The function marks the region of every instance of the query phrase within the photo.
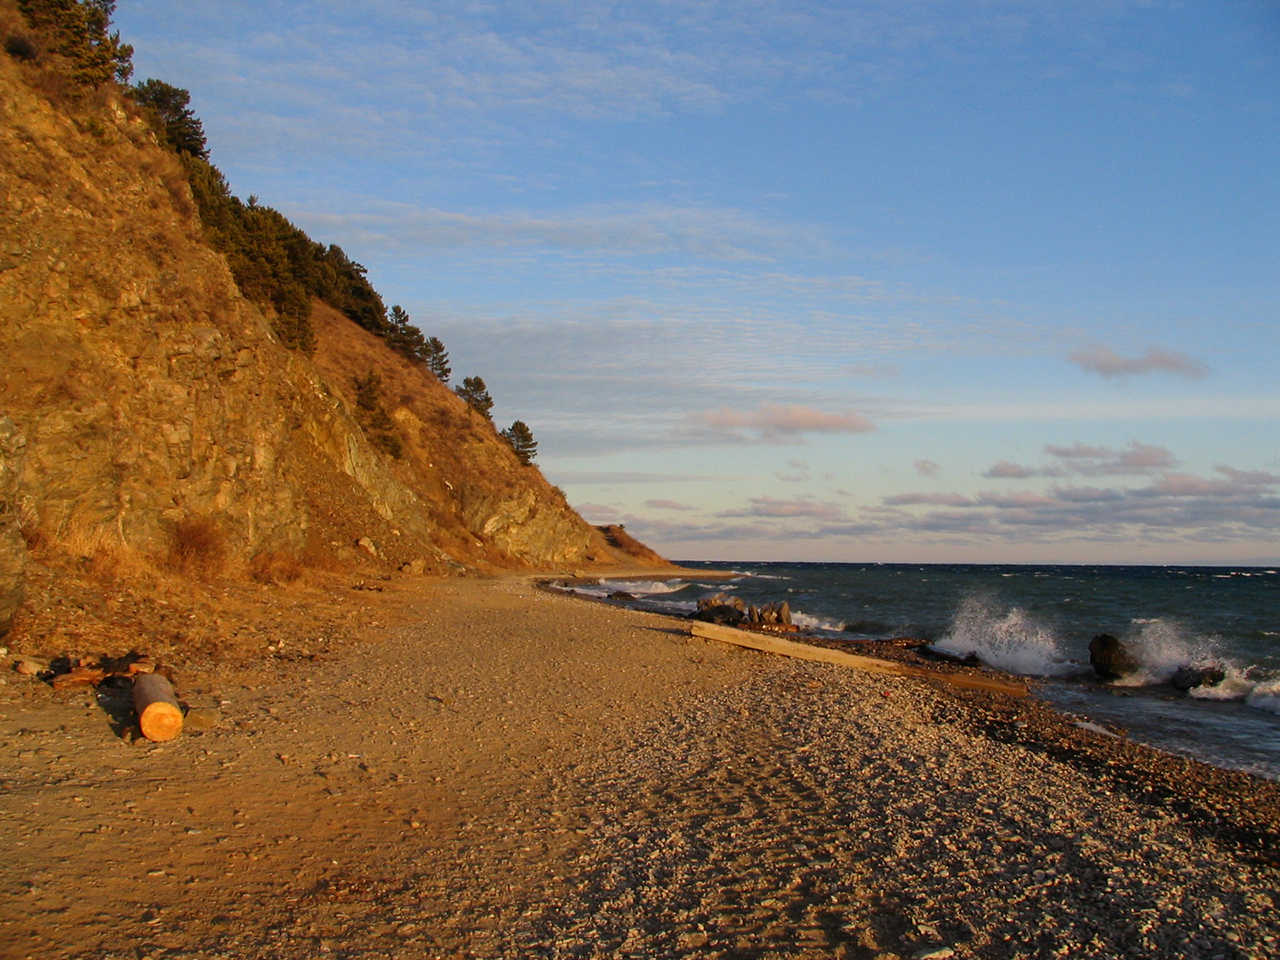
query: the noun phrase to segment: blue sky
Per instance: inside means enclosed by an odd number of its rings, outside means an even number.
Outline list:
[[[115,22],[135,50],[136,71],[189,89],[218,164],[239,196],[255,195],[367,266],[377,289],[449,348],[456,379],[478,373],[489,384],[499,425],[523,418],[540,441],[539,466],[590,520],[616,522],[675,558],[883,561],[1280,562],[1280,7],[1269,1],[1004,0],[867,2],[340,2],[119,0]]]

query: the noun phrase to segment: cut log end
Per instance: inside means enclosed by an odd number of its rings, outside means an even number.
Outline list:
[[[152,741],[161,742],[172,740],[180,734],[183,726],[183,715],[180,707],[164,702],[157,702],[151,704],[143,710],[139,716],[139,723],[143,736]]]
[[[183,723],[183,714],[172,687],[163,675],[156,673],[136,674],[133,686],[133,698],[142,734],[149,740],[160,742],[171,740],[180,734]]]

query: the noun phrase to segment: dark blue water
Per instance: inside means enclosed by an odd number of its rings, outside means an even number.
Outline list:
[[[1045,678],[1037,693],[1066,711],[1125,727],[1133,738],[1217,764],[1280,780],[1280,572],[1272,568],[683,562],[684,567],[736,571],[730,580],[688,578],[661,582],[632,581],[602,585],[592,592],[622,589],[638,597],[638,606],[674,613],[692,612],[699,597],[723,590],[754,604],[787,599],[796,623],[806,630],[851,640],[914,636],[942,651],[978,659],[1010,672]],[[1093,679],[1088,644],[1097,633],[1113,633],[1137,657],[1138,668],[1112,685]],[[1226,674],[1222,682],[1180,694],[1167,684],[1178,667],[1213,666]]]

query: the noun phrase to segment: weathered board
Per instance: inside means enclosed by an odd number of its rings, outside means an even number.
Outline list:
[[[957,687],[1020,697],[1029,695],[1025,683],[998,677],[937,671],[925,668],[802,643],[775,636],[709,623],[697,622],[692,625],[691,631],[694,636],[799,659],[836,664],[876,674],[898,676],[937,681]]]

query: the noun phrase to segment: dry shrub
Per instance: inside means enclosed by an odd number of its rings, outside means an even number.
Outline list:
[[[16,504],[16,519],[19,532],[23,539],[28,550],[36,551],[48,541],[44,531],[41,526],[39,514],[32,500],[28,497],[24,497]]]
[[[30,78],[30,86],[53,106],[66,108],[78,104],[83,92],[83,88],[63,72],[55,69],[42,69],[36,71]]]
[[[308,531],[306,538],[299,560],[301,565],[311,569],[332,572],[337,572],[343,570],[343,565],[334,546],[329,543],[319,532],[313,529]]]
[[[302,566],[295,556],[287,552],[275,550],[264,550],[255,555],[251,560],[249,572],[252,579],[257,583],[283,585],[295,582],[302,576]]]
[[[10,56],[21,61],[34,62],[39,60],[39,51],[35,42],[29,37],[20,33],[14,33],[7,36],[4,44],[5,52]]]
[[[215,576],[223,570],[227,557],[226,537],[214,518],[207,516],[189,516],[175,523],[172,533],[169,555],[170,567],[184,575],[206,578]]]
[[[99,582],[113,584],[120,580],[151,581],[155,573],[145,559],[121,540],[119,534],[109,526],[91,522],[80,517],[72,517],[55,541],[43,540],[44,545],[53,546],[75,562],[81,571]]]

